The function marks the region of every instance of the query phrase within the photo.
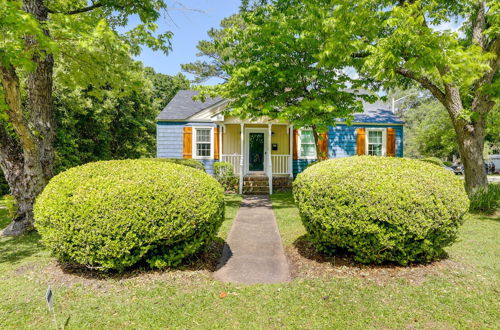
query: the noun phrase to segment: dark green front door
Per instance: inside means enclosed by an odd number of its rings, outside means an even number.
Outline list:
[[[249,133],[249,171],[264,171],[264,133]]]

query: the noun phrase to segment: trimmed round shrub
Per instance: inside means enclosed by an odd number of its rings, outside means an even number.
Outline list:
[[[143,261],[147,262],[153,268],[174,267],[184,259],[200,250],[215,238],[224,218],[224,204],[223,189],[217,181],[205,173],[189,167],[166,162],[160,162],[137,160],[121,160],[91,163],[70,169],[54,177],[37,199],[34,209],[35,225],[42,237],[43,242],[59,260],[102,270],[114,269],[119,271]]]
[[[362,263],[371,263],[394,262],[404,265],[416,262],[429,262],[443,255],[443,248],[455,241],[459,227],[469,206],[469,201],[462,182],[452,172],[418,160],[388,157],[359,156],[324,161],[310,167],[296,177],[293,189],[294,197],[310,239],[318,251],[329,254],[341,252],[352,254],[355,260]]]
[[[445,166],[444,162],[440,159],[436,157],[428,157],[421,160],[424,162],[425,162],[433,164],[438,166],[443,167]]]
[[[162,162],[173,163],[182,165],[194,168],[200,170],[205,171],[205,168],[202,162],[198,160],[194,159],[185,159],[165,158],[144,158],[140,160],[145,160]]]

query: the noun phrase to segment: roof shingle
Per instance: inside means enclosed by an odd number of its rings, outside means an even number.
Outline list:
[[[196,101],[192,100],[193,96],[198,95],[200,91],[184,90],[180,90],[176,95],[157,117],[157,120],[167,121],[170,120],[184,120],[217,103],[224,100],[220,97],[212,98],[207,98],[205,102]],[[355,113],[353,123],[359,123],[388,124],[401,124],[404,122],[398,117],[392,113],[390,105],[380,100],[379,100],[374,103],[363,102],[364,109],[364,113]]]

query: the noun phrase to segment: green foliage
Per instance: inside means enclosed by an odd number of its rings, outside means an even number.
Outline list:
[[[98,160],[123,159],[130,159],[155,156],[156,150],[156,132],[155,119],[166,103],[170,101],[178,90],[190,85],[183,75],[171,76],[155,73],[153,69],[138,67],[126,67],[122,70],[133,72],[143,88],[136,90],[130,90],[125,93],[122,89],[105,88],[99,92],[100,97],[96,97],[92,85],[86,88],[71,90],[61,87],[57,81],[54,92],[56,123],[56,172],[79,165]]]
[[[154,102],[154,107],[158,113],[165,108],[165,107],[172,99],[176,95],[179,90],[183,90],[190,89],[190,83],[188,79],[184,75],[180,73],[174,76],[167,75],[165,74],[157,73],[151,68],[146,68],[145,70],[146,78],[151,81],[152,87],[152,91]]]
[[[232,100],[230,114],[241,117],[259,117],[264,116],[287,120],[293,123],[295,127],[310,126],[321,131],[325,129],[339,118],[352,118],[352,113],[362,111],[362,99],[373,101],[377,98],[369,94],[357,95],[350,88],[359,88],[368,84],[372,81],[361,76],[354,78],[344,70],[353,66],[356,59],[351,56],[351,48],[336,49],[336,54],[344,60],[335,71],[321,65],[319,56],[325,45],[327,35],[317,31],[319,14],[318,3],[277,1],[273,6],[258,6],[253,10],[239,14],[243,22],[241,26],[227,26],[213,43],[219,55],[226,51],[221,67],[228,77],[226,83],[214,86],[203,86],[200,98],[217,95]]]
[[[213,164],[214,176],[219,183],[223,186],[226,191],[236,191],[236,187],[239,182],[239,178],[235,176],[234,169],[232,164],[227,162],[217,162]]]
[[[474,194],[470,198],[470,212],[480,213],[493,214],[500,210],[500,184],[490,184],[487,189],[484,189]]]
[[[211,78],[217,78],[226,81],[229,77],[225,67],[231,65],[232,59],[231,55],[232,51],[232,47],[226,47],[221,44],[233,28],[234,29],[239,29],[243,28],[243,21],[240,15],[234,15],[220,21],[221,29],[210,29],[207,33],[210,40],[203,40],[199,41],[197,48],[199,52],[195,55],[205,59],[181,65],[182,70],[195,76],[194,83],[200,83],[205,82]]]
[[[134,160],[123,160],[92,163],[68,170],[53,178],[38,198],[34,208],[35,225],[42,237],[43,242],[59,260],[78,264],[91,268],[101,270],[115,269],[120,271],[141,262],[146,262],[153,268],[175,267],[184,259],[200,250],[215,238],[224,218],[224,201],[223,190],[216,180],[201,171],[185,166],[165,162]]]
[[[4,195],[3,198],[5,202],[5,205],[7,209],[8,218],[13,219],[17,216],[18,212],[18,205],[16,199],[11,195]]]
[[[320,252],[331,253],[346,251],[354,255],[355,260],[365,263],[395,262],[404,265],[416,262],[429,262],[443,255],[443,248],[454,242],[459,228],[468,209],[469,203],[462,181],[450,172],[420,161],[410,159],[361,156],[323,161],[307,169],[296,178],[293,189],[294,197],[300,212],[303,223],[312,241]]]
[[[205,172],[205,168],[202,162],[198,160],[192,159],[185,159],[165,158],[155,158],[151,159],[145,158],[141,160],[145,160],[162,162],[173,163],[190,167],[200,170]]]
[[[424,162],[425,162],[433,164],[438,166],[443,167],[445,166],[442,160],[436,157],[428,157],[421,160]]]

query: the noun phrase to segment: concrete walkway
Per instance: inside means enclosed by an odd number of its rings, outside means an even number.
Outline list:
[[[258,283],[277,283],[290,281],[290,273],[270,200],[267,196],[246,196],[242,202],[224,248],[222,258],[213,277],[224,282],[243,283],[249,284]]]

